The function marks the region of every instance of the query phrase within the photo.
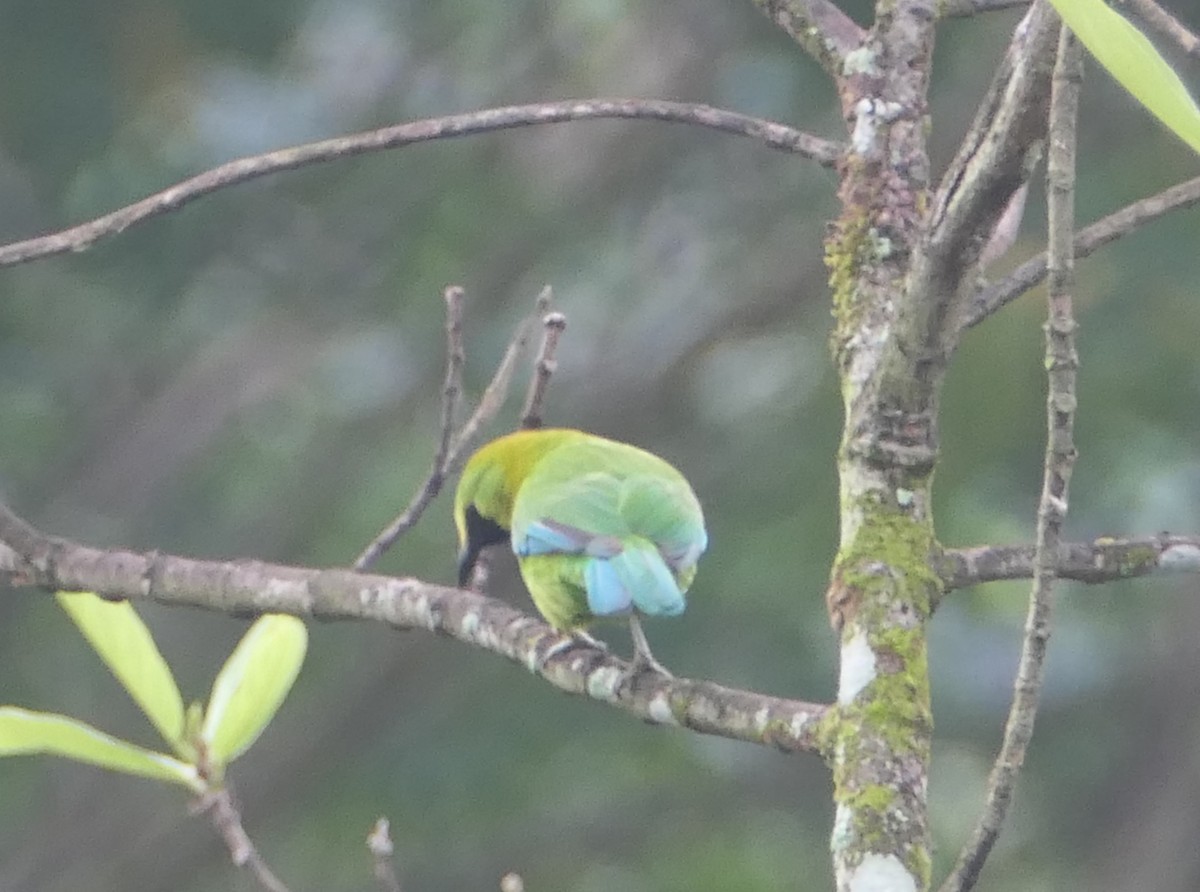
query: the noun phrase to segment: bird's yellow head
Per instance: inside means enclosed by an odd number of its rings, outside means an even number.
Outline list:
[[[471,456],[463,470],[454,500],[454,517],[459,543],[458,568],[459,586],[466,586],[480,552],[484,547],[504,541],[508,537],[511,526],[514,500],[520,487],[538,461],[549,451],[570,440],[588,436],[579,430],[553,428],[534,430],[521,430],[496,439],[486,444]]]

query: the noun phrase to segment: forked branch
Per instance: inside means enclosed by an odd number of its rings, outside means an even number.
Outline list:
[[[1142,226],[1170,212],[1190,208],[1200,203],[1200,176],[1133,203],[1097,221],[1078,232],[1074,240],[1074,255],[1076,259],[1086,257],[1101,247],[1134,232]],[[966,312],[964,327],[971,327],[981,322],[1040,283],[1046,276],[1048,267],[1047,254],[1043,253],[1023,263],[1004,279],[975,293]]]
[[[552,294],[548,286],[538,295],[533,315],[520,322],[492,379],[474,411],[459,430],[455,430],[455,411],[460,400],[465,352],[462,337],[463,290],[456,285],[445,290],[447,347],[446,372],[443,394],[440,431],[432,467],[405,509],[377,535],[355,560],[352,567],[360,572],[370,569],[384,552],[417,523],[427,507],[440,492],[445,482],[462,464],[477,435],[497,414],[507,396],[516,364],[530,339],[533,326],[546,320]],[[552,352],[548,365],[541,367],[547,350],[544,344],[525,412],[539,411],[552,369]],[[560,321],[559,332],[565,327],[565,316],[551,313]]]

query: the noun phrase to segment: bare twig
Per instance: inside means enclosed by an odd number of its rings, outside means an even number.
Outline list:
[[[379,817],[367,838],[367,846],[373,860],[373,871],[380,888],[385,892],[402,892],[402,888],[395,871],[393,861],[394,848],[390,835],[390,823],[386,817]]]
[[[755,5],[811,55],[836,80],[845,76],[845,57],[863,44],[867,33],[830,0],[754,0]]]
[[[555,358],[558,342],[567,325],[566,318],[561,312],[550,312],[543,319],[544,333],[543,338],[520,419],[520,426],[525,429],[540,428],[543,424],[542,412],[545,395],[551,377],[557,366]]]
[[[196,804],[196,810],[207,815],[228,849],[233,862],[237,867],[247,869],[266,892],[289,892],[288,887],[273,874],[253,844],[243,827],[240,814],[228,786],[208,792]]]
[[[455,412],[461,395],[464,354],[462,335],[462,315],[463,289],[457,286],[445,288],[447,349],[446,370],[443,392],[440,436],[430,472],[405,509],[396,519],[380,532],[356,559],[353,568],[362,572],[373,566],[380,556],[417,522],[428,506],[441,490],[446,477],[447,458],[452,440]]]
[[[1043,486],[1039,504],[1033,582],[1019,666],[1003,742],[989,779],[985,806],[975,829],[942,888],[943,892],[959,892],[973,888],[1003,824],[1033,731],[1043,683],[1062,526],[1068,510],[1069,483],[1075,459],[1073,432],[1076,410],[1076,374],[1078,365],[1072,304],[1073,268],[1072,236],[1075,180],[1076,128],[1082,61],[1080,47],[1068,29],[1061,29],[1054,72],[1049,128],[1048,184],[1049,246],[1051,281],[1046,338],[1048,381],[1047,412],[1048,426]]]
[[[585,99],[488,109],[440,118],[426,119],[237,159],[180,182],[164,190],[91,221],[61,231],[0,247],[0,267],[10,266],[51,255],[83,251],[102,238],[112,236],[146,220],[173,211],[202,196],[267,175],[334,160],[426,142],[528,126],[596,119],[636,119],[691,124],[755,139],[768,147],[808,157],[829,168],[835,164],[842,148],[838,144],[771,121],[699,104],[636,99]]]
[[[979,14],[1010,9],[1028,5],[1031,0],[945,0],[939,6],[938,14],[941,18],[973,16]]]
[[[1200,202],[1200,177],[1196,177],[1126,206],[1079,231],[1074,240],[1074,254],[1076,259],[1086,257],[1101,247],[1135,231],[1143,225],[1175,210],[1190,208]],[[964,327],[974,326],[999,310],[1038,284],[1046,277],[1048,256],[1044,253],[1025,262],[1006,278],[977,292],[972,298],[964,322]]]
[[[529,341],[534,326],[540,324],[549,311],[552,291],[545,287],[536,300],[534,315],[521,321],[491,381],[486,388],[474,412],[462,426],[453,440],[446,464],[448,473],[453,473],[461,467],[480,430],[493,419],[503,404],[508,392],[517,361]]]
[[[1150,28],[1161,36],[1175,44],[1187,54],[1195,58],[1200,58],[1200,38],[1154,0],[1120,0],[1126,5]]]
[[[433,466],[405,510],[378,534],[354,561],[354,570],[368,570],[403,534],[409,531],[442,489],[446,476],[446,458],[449,454],[451,440],[454,436],[454,416],[462,391],[463,350],[462,345],[462,287],[452,286],[445,289],[446,313],[446,375],[442,390],[442,434],[438,439],[438,448],[433,457]]]
[[[1100,538],[1088,543],[1061,543],[1056,558],[1055,575],[1060,578],[1090,584],[1099,584],[1154,574],[1200,573],[1200,537],[1163,534],[1151,537]],[[946,593],[988,582],[1033,578],[1034,572],[1034,545],[980,546],[945,550],[942,555],[941,575]]]
[[[668,680],[647,672],[630,679],[630,664],[605,651],[577,643],[567,647],[568,636],[496,599],[411,578],[393,578],[338,569],[315,569],[247,561],[199,561],[164,554],[95,549],[41,534],[0,502],[0,565],[0,584],[40,587],[52,591],[93,591],[107,597],[202,608],[240,616],[282,612],[307,618],[379,622],[401,630],[421,629],[442,634],[516,662],[563,691],[608,704],[647,722],[775,747],[786,752],[821,750],[819,731],[828,706],[724,687],[708,681],[679,678]]]

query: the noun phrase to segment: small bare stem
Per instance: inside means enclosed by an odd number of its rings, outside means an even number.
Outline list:
[[[1161,192],[1133,203],[1089,225],[1076,234],[1074,242],[1074,255],[1076,259],[1084,258],[1105,245],[1135,231],[1145,224],[1173,211],[1190,208],[1200,202],[1200,176],[1168,188]],[[1043,253],[1025,262],[1004,279],[977,292],[972,298],[966,312],[964,327],[973,327],[1040,283],[1046,277],[1048,267],[1047,254]]]
[[[263,889],[269,892],[290,892],[287,886],[273,874],[251,841],[242,824],[241,816],[229,788],[226,786],[206,794],[196,805],[196,810],[207,815],[228,849],[233,862],[237,867],[247,869]]]
[[[1029,5],[1030,0],[947,0],[939,6],[939,17],[944,18],[973,16],[989,12],[1005,10]]]
[[[520,419],[520,426],[525,429],[535,429],[543,426],[543,403],[550,379],[557,366],[555,357],[558,343],[567,325],[566,318],[561,312],[550,312],[543,319],[544,335]]]
[[[1076,408],[1076,376],[1078,367],[1072,299],[1074,261],[1072,237],[1075,179],[1076,126],[1082,63],[1079,45],[1065,26],[1060,33],[1050,109],[1048,172],[1049,251],[1051,281],[1046,329],[1046,358],[1048,373],[1047,421],[1048,427],[1042,495],[1039,504],[1033,580],[1020,660],[1003,743],[990,775],[984,811],[941,892],[964,892],[974,886],[1003,825],[1032,735],[1043,685],[1061,535],[1068,508],[1069,483],[1076,455],[1073,437]]]
[[[441,431],[431,470],[402,513],[380,532],[356,559],[352,567],[360,572],[371,568],[382,554],[416,523],[443,486],[446,475],[447,461],[453,436],[454,415],[461,396],[464,355],[462,331],[463,305],[463,288],[456,286],[445,288],[447,349],[446,370],[443,392],[441,419]]]
[[[1154,0],[1122,0],[1147,26],[1161,36],[1169,40],[1193,58],[1200,58],[1200,38]]]
[[[447,460],[447,472],[452,473],[460,468],[480,430],[494,418],[506,399],[518,358],[523,352],[531,336],[533,326],[542,322],[549,310],[553,291],[545,287],[536,300],[533,317],[521,321],[491,381],[486,388],[475,411],[462,426],[453,441]]]

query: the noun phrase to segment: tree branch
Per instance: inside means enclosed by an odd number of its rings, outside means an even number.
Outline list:
[[[1099,584],[1155,574],[1179,573],[1200,574],[1200,537],[1163,535],[1117,539],[1108,537],[1099,538],[1089,543],[1060,543],[1056,557],[1055,574],[1060,578],[1091,584]],[[987,582],[1028,579],[1034,575],[1034,545],[982,546],[944,550],[941,561],[941,575],[947,593]]]
[[[420,120],[237,159],[180,182],[160,192],[91,221],[61,231],[0,247],[0,268],[62,253],[83,251],[101,239],[118,234],[133,225],[176,210],[202,196],[267,175],[334,160],[426,142],[528,126],[597,119],[637,119],[690,124],[755,139],[768,147],[808,157],[827,167],[832,167],[842,151],[838,144],[771,121],[699,104],[637,99],[585,99],[488,109],[445,117]]]
[[[203,796],[196,804],[196,810],[207,815],[229,851],[234,865],[248,870],[262,888],[268,892],[289,892],[289,888],[271,871],[244,829],[240,813],[229,789],[226,785]]]
[[[354,570],[363,571],[368,570],[393,543],[416,523],[441,489],[445,481],[447,465],[454,429],[455,412],[461,395],[463,366],[465,361],[462,334],[462,315],[463,289],[457,285],[445,288],[447,353],[439,440],[430,472],[403,512],[371,541],[353,563]]]
[[[1150,28],[1164,38],[1175,44],[1185,53],[1194,58],[1200,58],[1200,38],[1154,0],[1120,0],[1127,6]]]
[[[989,12],[1005,10],[1028,5],[1031,0],[944,0],[939,9],[939,17],[944,18],[972,16]]]
[[[827,706],[724,687],[709,681],[665,678],[652,672],[629,676],[630,664],[602,650],[581,645],[568,647],[569,637],[495,599],[414,579],[361,574],[349,570],[304,568],[251,561],[204,561],[159,554],[96,549],[42,534],[0,503],[0,572],[0,583],[67,591],[93,591],[105,597],[203,608],[241,617],[280,612],[319,620],[355,620],[385,623],[399,630],[423,629],[442,634],[517,662],[561,690],[609,704],[647,722],[771,746],[787,752],[820,750],[819,727]]]
[[[900,335],[899,351],[925,358],[933,365],[943,365],[958,342],[966,296],[961,285],[976,266],[981,253],[1013,195],[1029,177],[1044,137],[1055,42],[1059,28],[1059,18],[1046,0],[1037,0],[1017,28],[1004,60],[972,126],[933,197],[927,242],[915,255],[908,289],[917,296],[920,311]]]
[[[964,846],[941,892],[964,892],[973,888],[1004,823],[1033,732],[1045,674],[1045,659],[1050,633],[1058,552],[1069,503],[1069,484],[1076,456],[1073,434],[1076,412],[1076,380],[1078,365],[1071,291],[1074,285],[1073,228],[1079,86],[1082,75],[1082,51],[1069,29],[1060,29],[1048,127],[1050,145],[1047,170],[1049,250],[1051,277],[1046,331],[1047,399],[1047,432],[1042,493],[1039,502],[1032,585],[1021,654],[1002,745],[990,775],[985,806],[971,837]]]
[[[1090,225],[1077,233],[1074,242],[1074,252],[1076,259],[1088,256],[1099,248],[1132,232],[1147,223],[1175,210],[1190,208],[1200,202],[1200,176],[1171,187],[1157,194],[1137,201]],[[1043,253],[1025,262],[1003,280],[976,292],[972,298],[963,324],[964,328],[976,325],[1037,285],[1045,278],[1047,271],[1047,255]]]
[[[452,285],[445,293],[447,308],[447,365],[439,442],[431,470],[404,510],[374,538],[353,563],[353,569],[362,572],[372,567],[381,555],[414,526],[439,493],[447,478],[459,469],[478,432],[494,418],[506,399],[517,360],[528,343],[533,325],[552,316],[562,319],[561,314],[547,314],[553,293],[548,286],[537,297],[533,314],[520,322],[492,379],[472,414],[457,432],[453,431],[454,412],[461,393],[461,378],[464,353],[462,342],[462,289]],[[547,371],[538,396],[538,408],[550,375]],[[531,388],[530,398],[542,373],[538,365]]]
[[[540,428],[543,424],[543,403],[550,379],[557,366],[555,357],[558,343],[567,325],[566,317],[562,313],[553,312],[546,315],[543,320],[544,332],[542,343],[535,365],[520,420],[520,427],[526,429]]]
[[[845,57],[861,46],[866,37],[866,32],[830,0],[754,0],[755,5],[804,49],[837,81],[845,77]]]

